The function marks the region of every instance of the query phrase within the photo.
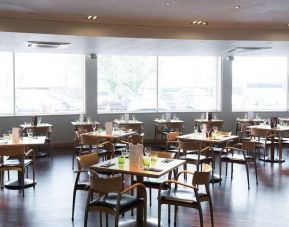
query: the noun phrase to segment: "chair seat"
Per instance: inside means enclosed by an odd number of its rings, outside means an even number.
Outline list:
[[[184,159],[188,161],[199,161],[197,160],[204,161],[211,161],[212,159],[212,157],[208,157],[206,156],[200,155],[200,157],[196,154],[188,154],[185,156],[181,156],[180,159]]]
[[[167,200],[171,201],[175,201],[187,203],[194,203],[198,202],[196,200],[194,191],[192,190],[178,188],[177,190],[175,189],[171,189],[165,190],[161,192],[161,198]]]
[[[236,154],[232,155],[231,153],[227,154],[221,156],[222,160],[226,161],[225,160],[227,159],[228,160],[245,161],[244,156],[241,154]],[[249,159],[252,159],[253,161],[254,157],[252,156],[245,156],[247,161]]]
[[[144,178],[143,185],[144,183],[145,187],[158,189],[161,183],[164,183],[162,182],[166,180],[166,178],[165,177],[157,178],[146,178],[148,177]],[[169,188],[169,184],[164,184],[163,187],[164,189],[168,189]]]
[[[115,210],[117,205],[117,200],[118,194],[116,193],[109,193],[109,194],[101,196],[101,197],[92,201],[89,206],[100,206],[109,208]],[[136,206],[143,203],[143,199],[139,199],[136,197],[131,195],[125,194],[124,193],[121,197],[120,204],[120,211],[132,206]]]
[[[18,161],[20,160],[14,159],[9,159],[5,160],[2,166],[14,166],[19,165],[20,167],[21,163]],[[25,159],[24,162],[24,166],[26,166],[32,163],[34,161],[31,159]]]
[[[76,190],[82,190],[87,191],[89,188],[89,182],[80,182],[82,183],[78,183],[76,187]]]

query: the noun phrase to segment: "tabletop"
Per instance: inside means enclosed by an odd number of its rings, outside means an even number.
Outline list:
[[[239,138],[239,136],[235,135],[217,135],[214,137],[205,137],[200,133],[190,133],[192,134],[187,134],[179,136],[176,138],[182,141],[197,141],[208,142],[214,144],[222,144],[228,141],[233,140],[238,140]]]
[[[112,122],[119,124],[120,125],[128,125],[126,124],[135,125],[133,124],[138,125],[144,124],[144,122],[137,120],[128,120],[130,121],[120,120],[117,119]]]
[[[95,137],[102,138],[115,139],[129,136],[134,134],[137,133],[131,130],[127,130],[127,131],[122,130],[112,131],[112,133],[107,135],[106,130],[96,130],[98,131],[85,133],[82,135],[85,135]]]
[[[247,118],[236,118],[236,121],[242,123],[246,123],[253,122],[260,123],[265,121],[267,119],[263,119],[257,118],[248,120],[250,119]]]
[[[187,161],[183,160],[175,159],[170,159],[171,161],[165,161],[169,159],[162,158],[157,158],[157,163],[151,166],[151,170],[146,170],[140,165],[131,165],[129,159],[125,157],[125,162],[123,165],[119,165],[118,162],[118,158],[113,158],[113,159],[93,165],[89,168],[96,171],[118,173],[128,174],[141,176],[146,177],[158,178],[168,173],[179,166],[184,164]],[[106,167],[108,163],[112,163],[110,167]]]
[[[155,119],[154,122],[159,124],[174,123],[184,123],[185,121],[177,119],[176,120],[172,119],[168,121],[165,119]]]
[[[249,128],[256,128],[265,130],[269,130],[275,132],[285,132],[289,131],[289,126],[285,125],[287,126],[282,125],[281,127],[281,125],[277,125],[277,127],[273,128],[271,128],[271,126],[267,124],[262,124],[258,125],[246,126]]]
[[[208,119],[194,119],[195,122],[200,123],[205,123],[216,122],[220,122],[220,123],[224,122],[224,120],[218,119],[206,120]]]
[[[28,124],[20,124],[20,127],[24,129],[30,128],[41,127],[53,127],[53,125],[48,123],[40,123],[36,125],[31,125],[30,123]]]
[[[3,145],[7,146],[7,145],[11,146],[16,145],[40,145],[45,143],[46,137],[47,136],[38,136],[36,137],[24,137],[20,138],[19,143],[14,143],[11,138],[7,141],[2,138],[0,138],[0,146]]]
[[[74,126],[79,126],[92,125],[94,123],[98,125],[100,125],[100,123],[96,121],[83,122],[77,121],[75,121],[70,123]]]

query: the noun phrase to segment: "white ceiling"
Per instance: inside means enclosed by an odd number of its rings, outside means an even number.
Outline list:
[[[289,4],[289,0],[163,0],[48,0],[27,0],[23,1],[15,0],[1,0],[0,7],[0,51],[10,50],[25,51],[44,51],[25,47],[24,43],[29,40],[70,42],[71,44],[68,48],[51,51],[111,54],[132,54],[187,55],[230,55],[226,51],[239,47],[273,47],[269,50],[246,51],[237,54],[288,55],[289,51]],[[208,22],[207,26],[190,24],[194,20],[200,20]],[[97,21],[89,21],[85,18],[89,15],[98,15]],[[239,5],[240,9],[235,9],[234,5]],[[168,6],[164,1],[171,2]]]

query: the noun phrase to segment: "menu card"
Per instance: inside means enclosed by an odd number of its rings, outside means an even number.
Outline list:
[[[124,118],[126,124],[127,123],[129,122],[129,114],[127,113],[126,112],[124,117],[125,119]]]
[[[112,134],[113,129],[113,125],[112,122],[105,122],[105,126],[106,134]]]
[[[207,133],[207,125],[206,124],[202,124],[202,138],[205,139],[206,139]]]
[[[129,154],[128,159],[129,157],[130,168],[133,169],[142,169],[143,167],[143,144],[139,144],[133,145],[135,144],[130,144],[129,147]]]
[[[169,122],[171,119],[171,113],[166,113],[165,116],[166,121]]]
[[[12,128],[12,142],[15,143],[19,143],[20,141],[20,129],[18,128]]]

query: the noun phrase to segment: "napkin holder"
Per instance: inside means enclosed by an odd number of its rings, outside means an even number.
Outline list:
[[[20,129],[18,128],[12,128],[12,142],[17,144],[18,143],[20,142]]]
[[[143,144],[139,144],[133,145],[135,144],[130,144],[129,147],[129,153],[128,157],[129,159],[130,169],[138,170],[139,169],[143,169]]]
[[[106,134],[107,134],[111,135],[113,130],[112,122],[105,122],[105,126]]]

